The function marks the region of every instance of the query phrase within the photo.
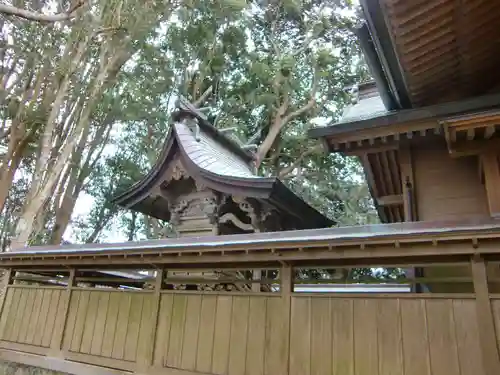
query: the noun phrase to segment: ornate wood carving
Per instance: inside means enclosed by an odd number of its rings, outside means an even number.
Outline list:
[[[194,179],[195,184],[196,188],[197,191],[199,192],[203,191],[207,189],[206,185],[205,185],[201,182],[198,180]]]
[[[192,217],[200,217],[207,216],[211,224],[215,224],[217,222],[218,208],[219,206],[217,201],[217,197],[213,196],[207,197],[201,197],[195,195],[191,196],[188,196],[171,206],[171,218],[170,222],[174,225],[179,225],[183,218]]]
[[[281,217],[278,213],[274,207],[268,206],[263,206],[255,204],[244,199],[240,197],[232,197],[233,201],[238,204],[239,208],[249,216],[251,224],[255,232],[276,231],[282,230],[283,228]]]
[[[189,205],[189,201],[185,200],[182,200],[176,204],[171,206],[171,217],[170,221],[173,226],[180,224],[180,221],[181,215]]]
[[[223,224],[224,223],[230,222],[236,226],[237,227],[245,231],[255,231],[255,229],[252,224],[247,224],[241,221],[237,216],[232,213],[226,213],[219,218],[219,223]]]
[[[182,164],[180,159],[177,159],[172,166],[172,169],[169,176],[168,181],[175,180],[180,180],[184,178],[188,178],[189,176],[186,170]]]

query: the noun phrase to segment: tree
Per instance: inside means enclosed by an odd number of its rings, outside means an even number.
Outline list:
[[[154,1],[128,1],[117,0],[108,2],[96,1],[79,2],[75,5],[60,1],[61,8],[71,10],[63,13],[70,16],[51,20],[56,22],[48,24],[8,19],[12,32],[3,35],[4,44],[8,44],[3,56],[5,68],[2,73],[4,104],[3,128],[0,139],[4,142],[6,150],[0,165],[0,209],[4,204],[21,161],[30,157],[32,170],[28,194],[16,227],[16,234],[12,241],[13,247],[23,246],[28,240],[41,234],[48,223],[53,226],[50,238],[53,243],[59,243],[66,228],[77,198],[92,168],[100,157],[120,112],[121,99],[119,80],[122,69],[156,31],[159,24],[167,19],[175,4],[168,2],[158,3]],[[0,10],[32,21],[31,10],[14,12],[4,7]]]
[[[0,130],[0,207],[9,205],[3,212],[12,212],[12,202],[16,202],[16,218],[4,226],[15,246],[31,243],[60,243],[72,220],[76,240],[83,242],[103,240],[107,228],[118,227],[124,238],[152,238],[166,235],[170,228],[168,224],[118,209],[109,204],[111,198],[144,175],[155,162],[168,129],[168,116],[175,95],[182,94],[201,107],[208,107],[209,116],[217,127],[236,127],[235,135],[244,143],[254,143],[260,175],[277,175],[306,200],[342,224],[372,222],[375,216],[357,161],[336,155],[326,155],[316,141],[306,138],[306,132],[314,124],[336,120],[349,97],[344,88],[368,76],[355,40],[349,30],[356,20],[350,3],[335,1],[296,1],[188,0],[177,2],[87,0],[74,2],[62,1],[57,9],[49,9],[44,1],[24,4],[22,9],[31,16],[10,12],[5,21],[11,31],[2,34],[0,109],[2,122]],[[76,201],[89,198],[93,208],[83,216],[75,216]],[[60,15],[65,17],[39,22],[41,16]]]

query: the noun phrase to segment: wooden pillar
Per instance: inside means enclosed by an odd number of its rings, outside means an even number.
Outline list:
[[[486,375],[496,375],[500,374],[500,358],[499,354],[494,321],[489,295],[486,268],[485,260],[478,256],[471,260],[472,273],[476,300],[476,305],[477,325],[481,351],[483,360],[483,367]]]
[[[74,285],[75,279],[75,269],[70,269],[69,274],[67,285],[66,289],[62,293],[61,298],[62,296],[64,303],[63,312],[63,318],[61,322],[56,322],[54,329],[54,337],[50,351],[51,356],[60,357],[64,356],[62,351],[63,347],[64,332],[67,324],[68,315],[70,306],[72,290]]]
[[[293,288],[293,268],[288,264],[283,264],[281,270],[280,280],[281,278],[280,290],[283,301],[283,328],[284,326],[283,339],[285,342],[284,358],[282,359],[283,367],[282,374],[286,375],[290,373],[290,344],[291,322],[291,308]]]
[[[8,289],[8,285],[11,283],[12,279],[12,271],[9,267],[9,269],[4,270],[4,274],[2,280],[1,279],[0,291],[1,295],[0,296],[0,317],[2,312],[3,314],[3,309],[4,303]]]
[[[138,345],[137,368],[138,372],[143,373],[147,373],[149,368],[153,365],[156,340],[158,333],[158,325],[161,296],[161,290],[162,290],[165,273],[164,269],[158,269],[156,274],[154,291],[153,296],[153,303],[151,315],[151,318],[148,335],[149,340],[145,341],[139,340]]]
[[[260,270],[253,270],[252,274],[253,278],[253,280],[257,280],[260,282],[256,283],[252,283],[252,292],[260,292],[261,288],[261,284],[260,280],[262,279],[262,271]]]
[[[400,164],[402,189],[404,208],[405,222],[417,221],[417,214],[416,216],[417,209],[415,201],[415,186],[414,179],[413,164],[411,152],[410,148],[404,148],[399,150],[399,160]]]
[[[486,191],[490,214],[493,217],[500,217],[500,174],[499,155],[497,151],[490,151],[480,155],[484,173]]]

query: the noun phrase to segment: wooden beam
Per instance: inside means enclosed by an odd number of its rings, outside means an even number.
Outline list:
[[[491,152],[495,151],[500,150],[500,138],[493,138],[495,139],[483,140],[461,141],[449,145],[449,152],[451,157],[463,157],[467,156],[478,155],[482,153]]]
[[[393,150],[398,150],[400,146],[400,142],[390,142],[377,145],[368,145],[358,146],[354,149],[344,151],[343,154],[347,156],[363,156],[364,154],[375,153]]]
[[[64,373],[78,375],[123,375],[124,371],[82,363],[69,361],[62,359],[33,354],[24,353],[17,351],[4,349],[0,349],[0,360],[2,361],[16,363],[60,373]]]
[[[495,126],[489,126],[485,128],[484,134],[484,138],[486,139],[490,139],[493,135],[495,132]]]
[[[383,206],[403,205],[404,203],[403,195],[401,194],[397,194],[393,195],[390,195],[384,196],[377,198],[377,204]]]
[[[469,130],[468,128],[466,132],[467,134],[467,140],[471,141],[472,140],[475,138],[475,129],[473,128],[469,128]]]
[[[486,192],[490,213],[491,216],[496,217],[500,217],[500,171],[499,156],[498,152],[489,151],[481,155],[481,156],[484,173]]]
[[[453,262],[474,253],[500,255],[500,234],[491,232],[483,241],[481,236],[468,235],[469,240],[461,236],[442,241],[438,237],[434,240],[427,236],[414,236],[414,243],[410,244],[403,240],[390,244],[391,240],[381,239],[379,244],[355,244],[341,246],[337,245],[310,248],[306,247],[295,249],[288,248],[281,250],[277,249],[252,251],[248,253],[242,252],[237,253],[196,255],[185,255],[180,256],[172,254],[159,257],[154,255],[145,255],[139,258],[129,257],[108,258],[107,256],[96,258],[51,259],[41,260],[30,260],[30,263],[40,267],[43,263],[53,267],[53,262],[57,262],[80,267],[102,265],[121,267],[125,266],[139,268],[145,263],[157,265],[168,265],[170,269],[179,269],[186,267],[210,269],[235,268],[256,268],[277,266],[282,261],[293,262],[297,266],[315,262],[329,263],[335,266],[385,265],[419,262],[443,262],[442,258],[445,253],[447,262]],[[475,249],[470,236],[479,239],[479,247]],[[6,263],[2,267],[9,267]],[[13,266],[20,267],[19,263]]]
[[[476,295],[476,306],[477,324],[481,351],[483,358],[483,367],[486,375],[496,375],[500,374],[500,360],[496,335],[494,319],[492,312],[491,302],[489,297],[488,284],[485,260],[476,256],[471,261],[471,265],[473,278],[474,288]]]

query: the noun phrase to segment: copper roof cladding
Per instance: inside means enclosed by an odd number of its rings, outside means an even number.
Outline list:
[[[91,244],[60,246],[33,246],[22,251],[0,253],[0,266],[5,267],[14,267],[18,270],[33,267],[37,269],[76,266],[81,270],[86,268],[99,269],[111,268],[124,270],[130,267],[155,268],[162,263],[170,269],[183,268],[187,269],[237,267],[275,267],[286,262],[299,266],[308,264],[314,266],[329,264],[365,266],[411,263],[448,261],[468,261],[471,254],[498,256],[498,239],[500,235],[499,220],[448,222],[417,222],[278,232],[184,238],[109,244]]]
[[[155,198],[154,188],[161,185],[167,176],[169,168],[178,156],[183,166],[192,178],[208,188],[220,193],[265,201],[275,207],[280,211],[293,217],[298,229],[321,228],[336,224],[320,213],[295,194],[276,177],[263,177],[256,175],[251,164],[253,160],[252,154],[242,148],[234,141],[214,127],[208,121],[202,113],[185,101],[181,100],[178,110],[173,116],[174,121],[167,136],[160,156],[156,163],[147,175],[113,200],[115,204],[164,220],[170,220],[170,211]],[[187,124],[195,119],[200,129],[195,129]]]
[[[500,43],[500,1],[475,0],[361,0],[363,9],[377,53],[381,61],[390,84],[401,92],[405,92],[409,98],[411,107],[418,107],[466,98],[491,92],[499,86],[500,80],[500,54],[498,50]],[[401,108],[409,108],[403,104]]]

